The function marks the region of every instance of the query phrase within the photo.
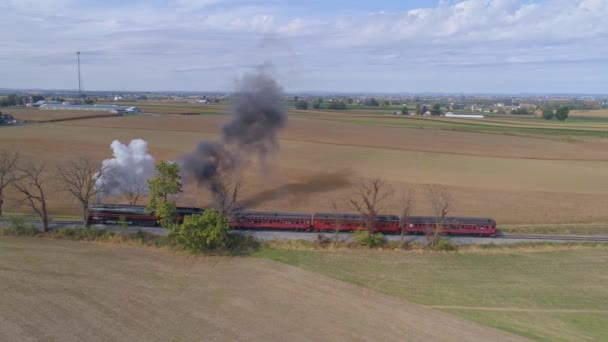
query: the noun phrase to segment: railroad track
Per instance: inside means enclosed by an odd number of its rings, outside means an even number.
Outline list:
[[[496,235],[496,238],[501,239],[506,239],[529,240],[548,240],[571,241],[596,242],[608,242],[608,236],[604,235],[522,235],[506,234]]]
[[[608,242],[608,235],[558,235],[506,234],[498,234],[495,238],[466,236],[451,236],[455,238],[470,238],[482,241],[490,241],[495,239],[514,240],[552,242],[552,241],[565,242],[569,241],[576,242]],[[286,232],[290,234],[289,240],[293,236],[295,240],[298,235],[309,234],[319,234],[316,232],[296,232],[286,231],[264,230],[249,230],[251,233],[260,232],[260,234],[269,235],[276,233],[279,239],[285,238],[281,234]],[[51,220],[49,223],[52,228],[63,226],[72,226],[81,225],[83,221],[77,220]],[[164,229],[160,228],[148,229],[151,227],[142,227],[132,226],[131,229],[142,229],[149,230],[150,233],[155,234]],[[40,224],[41,220],[25,218],[21,221],[25,224]],[[0,226],[5,226],[12,223],[14,219],[8,218],[0,218]],[[111,225],[106,225],[109,227],[116,227]],[[386,235],[389,237],[394,235]]]

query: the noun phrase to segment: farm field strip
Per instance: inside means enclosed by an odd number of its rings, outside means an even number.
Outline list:
[[[342,280],[386,294],[443,310],[475,321],[538,340],[553,341],[586,340],[603,340],[607,335],[608,312],[605,307],[608,291],[602,284],[608,275],[608,247],[560,246],[534,249],[490,250],[475,248],[454,253],[410,253],[370,251],[329,251],[263,250],[258,255]]]
[[[398,122],[401,121],[411,121],[429,123],[435,123],[447,125],[462,125],[476,127],[481,126],[515,128],[545,128],[566,129],[596,130],[599,128],[606,128],[608,131],[608,124],[600,123],[591,125],[586,123],[573,123],[569,122],[561,123],[549,123],[539,120],[536,122],[519,123],[506,120],[499,120],[477,119],[479,120],[452,118],[415,117],[375,116],[340,116],[340,118],[354,118],[357,120],[363,119],[363,118]]]
[[[106,341],[111,340],[145,341],[198,340],[203,336],[205,340],[265,341],[276,339],[299,340],[303,337],[317,341],[372,340],[403,341],[404,336],[412,340],[518,341],[522,338],[435,310],[392,297],[368,291],[344,282],[269,260],[249,257],[203,257],[180,255],[165,250],[127,245],[100,244],[60,240],[4,237],[0,241],[0,282],[4,290],[0,294],[0,340]]]
[[[87,119],[107,117],[117,117],[118,115],[113,113],[101,111],[86,111],[64,110],[40,110],[36,108],[20,108],[11,107],[7,108],[3,108],[2,111],[8,114],[12,114],[16,120],[38,123],[53,122],[72,120]]]
[[[608,193],[608,183],[602,181],[608,172],[608,161],[563,161],[524,159],[509,159],[489,157],[464,156],[413,151],[396,150],[368,147],[341,146],[298,141],[283,141],[282,148],[277,157],[281,165],[307,170],[319,172],[331,165],[335,169],[357,169],[363,174],[381,172],[377,165],[382,165],[381,175],[389,180],[401,180],[404,173],[422,183],[437,183],[449,185],[470,186],[483,188],[536,191],[561,191],[581,193]],[[78,127],[63,125],[54,130],[55,138],[64,138],[69,141],[79,142],[84,135],[88,141],[109,145],[108,135],[126,141],[133,136],[131,130],[126,129],[87,127]],[[158,137],[155,130],[138,131],[138,137],[149,140],[152,148],[159,146],[177,151],[188,152],[203,138],[212,139],[216,138],[217,134],[193,132],[179,132],[179,138],[168,133]],[[29,135],[32,139],[39,137],[39,127],[23,127],[18,137],[22,139]],[[580,179],[575,185],[562,181],[569,178],[576,174]],[[497,184],[496,179],[513,179],[512,182]],[[537,175],[546,173],[545,177],[540,181]]]
[[[457,130],[469,132],[479,132],[513,134],[522,134],[522,133],[552,136],[561,135],[598,137],[604,138],[608,138],[608,131],[601,130],[561,128],[525,127],[503,126],[468,123],[446,122],[440,122],[436,121],[432,122],[390,122],[379,120],[366,120],[352,119],[330,118],[322,118],[321,120],[349,123],[355,123],[371,125],[388,126],[414,127],[421,128],[434,128],[452,130]]]

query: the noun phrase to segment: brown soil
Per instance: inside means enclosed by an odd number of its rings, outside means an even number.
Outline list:
[[[17,120],[37,123],[48,122],[53,122],[86,118],[115,117],[119,115],[113,113],[100,111],[87,111],[65,110],[41,110],[37,108],[11,108],[4,111],[8,114],[12,114]]]
[[[466,132],[366,125],[365,124],[343,123],[304,117],[290,117],[288,126],[280,135],[280,139],[359,147],[375,147],[390,149],[444,153],[463,155],[502,157],[508,158],[568,160],[601,160],[608,161],[608,144],[584,142],[565,142],[536,138]],[[103,118],[65,123],[67,125],[113,128],[124,128],[132,130],[158,130],[160,126],[166,131],[187,132],[216,133],[221,130],[221,126],[228,120],[228,116],[191,116],[187,117],[161,116],[162,117],[112,118]]]
[[[66,341],[260,341],[283,340],[316,341],[518,341],[523,339],[440,312],[286,265],[254,258],[198,257],[180,256],[157,250],[118,245],[98,245],[90,243],[29,238],[0,238],[0,341],[36,341],[43,340]]]

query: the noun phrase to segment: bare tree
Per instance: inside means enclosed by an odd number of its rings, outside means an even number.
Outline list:
[[[434,221],[434,227],[426,230],[427,246],[434,246],[439,239],[443,226],[447,224],[447,216],[454,204],[454,200],[450,192],[445,186],[434,184],[427,187],[428,201],[432,210]]]
[[[226,175],[218,175],[214,180],[214,195],[217,209],[219,213],[225,217],[230,219],[238,209],[238,205],[239,193],[241,189],[241,185],[240,181],[236,176]]]
[[[3,194],[5,188],[9,185],[15,181],[15,173],[20,157],[19,153],[15,151],[5,149],[1,149],[0,152],[0,216],[2,216],[3,211],[2,211],[4,199]]]
[[[125,196],[127,200],[130,205],[137,205],[140,198],[148,194],[149,192],[148,184],[137,180],[133,178],[133,181],[129,182],[123,186],[123,188],[119,191]],[[134,178],[137,176],[133,175],[131,176]]]
[[[48,231],[49,223],[46,198],[46,192],[49,191],[51,177],[45,171],[46,167],[45,164],[26,164],[28,165],[19,166],[17,170],[18,174],[17,179],[12,183],[16,190],[25,197],[20,202],[21,205],[26,205],[32,208],[38,215],[42,221],[43,228],[44,232]]]
[[[372,234],[375,230],[375,220],[384,201],[385,201],[392,195],[392,191],[388,190],[385,182],[381,178],[377,177],[376,178],[362,179],[358,184],[356,189],[348,201],[350,208],[362,215],[362,219],[366,229]]]
[[[99,194],[103,191],[102,187],[96,187],[97,181],[105,174],[101,163],[92,160],[86,157],[81,157],[70,161],[65,164],[57,168],[57,177],[60,182],[60,190],[68,192],[80,202],[83,221],[84,225],[87,223],[88,213],[90,202]]]
[[[405,241],[405,226],[406,228],[408,218],[411,214],[415,206],[415,198],[413,190],[407,190],[402,193],[399,203],[400,207],[399,227],[400,229],[400,247],[404,249]]]

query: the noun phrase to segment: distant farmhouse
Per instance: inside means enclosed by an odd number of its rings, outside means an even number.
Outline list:
[[[102,111],[120,114],[120,115],[133,114],[139,114],[143,111],[138,107],[132,106],[105,105],[80,105],[58,104],[52,104],[46,103],[39,106],[40,110],[69,110],[92,111]]]

